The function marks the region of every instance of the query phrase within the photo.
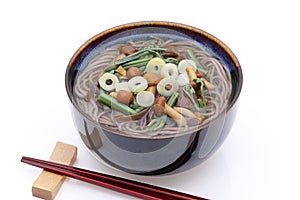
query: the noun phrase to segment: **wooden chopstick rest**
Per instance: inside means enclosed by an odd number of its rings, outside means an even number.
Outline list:
[[[65,176],[60,175],[44,170],[43,170],[35,181],[32,186],[32,194],[33,196],[48,200],[53,200],[60,188],[65,178]],[[61,142],[57,142],[55,147],[49,159],[50,161],[69,165],[73,165],[76,159],[77,155],[77,147],[72,145]]]

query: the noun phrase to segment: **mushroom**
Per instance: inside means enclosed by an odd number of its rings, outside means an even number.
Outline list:
[[[153,106],[154,112],[157,116],[161,116],[164,112],[164,110],[166,102],[166,98],[164,96],[160,96],[156,98]]]
[[[209,89],[215,89],[215,85],[208,81],[204,78],[201,78],[201,79],[206,87]]]
[[[127,68],[126,75],[128,78],[129,79],[130,79],[137,76],[141,76],[142,74],[142,72],[139,68],[135,67],[130,67],[128,70]]]
[[[181,107],[176,107],[176,105],[173,109],[182,114],[185,116],[190,117],[192,117],[196,118],[197,117],[193,112],[188,109]]]
[[[163,78],[160,74],[154,73],[147,73],[143,76],[147,81],[149,86],[156,86]]]
[[[186,126],[187,124],[187,122],[185,118],[179,113],[171,107],[166,104],[165,105],[165,111],[167,114],[169,116],[176,122],[179,127]]]
[[[126,55],[127,56],[135,52],[136,52],[136,50],[133,46],[129,45],[124,45],[120,47],[119,50],[121,53]]]
[[[116,98],[118,102],[123,103],[128,105],[129,103],[130,105],[131,101],[132,103],[134,98],[132,92],[125,90],[121,90],[117,92],[117,94]]]
[[[194,68],[192,67],[188,67],[185,69],[188,75],[190,81],[192,81],[197,78],[197,76]]]
[[[174,111],[175,110],[181,114],[189,118],[189,119],[193,118],[198,119],[198,120],[200,124],[203,120],[203,115],[200,113],[196,112],[192,112],[191,110],[181,107],[174,107]]]
[[[151,92],[155,95],[156,93],[156,86],[150,86],[145,90]]]
[[[120,66],[115,70],[122,76],[126,76],[126,69],[125,69],[121,66]]]

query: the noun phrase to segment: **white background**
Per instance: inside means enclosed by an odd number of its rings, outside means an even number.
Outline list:
[[[188,0],[182,1],[117,1],[113,0],[103,1],[12,1],[0,2],[0,109],[1,137],[0,141],[1,175],[1,196],[10,199],[37,199],[31,195],[31,186],[41,170],[19,162],[23,155],[44,159],[48,159],[56,142],[60,141],[76,145],[79,151],[76,166],[116,175],[189,193],[213,199],[229,200],[250,199],[299,199],[299,133],[299,96],[300,64],[299,60],[300,34],[299,24],[300,14],[298,1],[263,1],[259,0],[249,1],[192,1]],[[239,101],[239,110],[233,129],[224,144],[211,158],[201,165],[181,174],[159,177],[150,177],[136,176],[116,171],[100,164],[85,149],[76,133],[71,116],[64,84],[64,73],[69,60],[73,54],[87,39],[104,30],[120,24],[143,20],[159,20],[180,22],[200,28],[216,36],[229,46],[240,61],[244,75],[244,85]],[[55,199],[134,199],[134,198],[75,180],[67,179]]]

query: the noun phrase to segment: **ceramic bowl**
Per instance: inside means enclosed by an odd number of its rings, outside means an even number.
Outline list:
[[[130,173],[144,175],[152,175],[178,173],[187,170],[200,164],[211,156],[223,143],[230,131],[235,119],[237,108],[237,103],[242,87],[242,70],[238,60],[228,46],[214,36],[200,29],[187,25],[172,22],[154,21],[145,21],[126,24],[111,28],[96,35],[85,42],[75,53],[68,64],[65,77],[66,90],[70,101],[72,114],[75,126],[84,144],[94,157],[114,168]],[[88,116],[78,105],[74,99],[74,84],[78,74],[93,57],[101,47],[116,40],[139,37],[143,35],[155,35],[157,34],[165,34],[188,39],[203,46],[225,65],[229,69],[231,76],[231,83],[232,89],[230,95],[229,101],[224,111],[220,113],[217,117],[205,126],[180,133],[165,136],[149,137],[136,136],[123,133],[100,124]]]

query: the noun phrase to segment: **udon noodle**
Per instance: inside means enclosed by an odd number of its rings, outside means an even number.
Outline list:
[[[97,122],[102,126],[105,126],[111,129],[118,130],[124,134],[140,136],[149,136],[181,134],[188,130],[196,129],[207,124],[217,117],[220,113],[224,112],[230,97],[231,89],[231,79],[230,72],[226,66],[218,59],[209,53],[206,49],[187,40],[180,41],[171,39],[165,40],[158,37],[151,36],[149,40],[143,40],[135,41],[131,40],[126,42],[108,47],[93,58],[82,72],[78,74],[76,82],[74,86],[74,97],[80,109],[92,119]],[[208,81],[215,85],[215,89],[207,91],[210,94],[206,94],[207,102],[206,112],[202,113],[204,117],[203,121],[200,125],[190,126],[178,127],[174,121],[168,120],[164,127],[156,131],[149,131],[147,128],[147,124],[154,114],[149,111],[147,115],[138,120],[126,121],[116,121],[117,117],[124,114],[113,110],[105,111],[102,106],[97,100],[99,93],[99,89],[97,85],[99,73],[109,66],[109,64],[114,58],[120,54],[119,49],[120,45],[129,44],[137,49],[152,45],[156,45],[162,48],[169,45],[176,47],[177,51],[183,53],[185,49],[191,49],[203,67],[208,72],[206,76]]]

